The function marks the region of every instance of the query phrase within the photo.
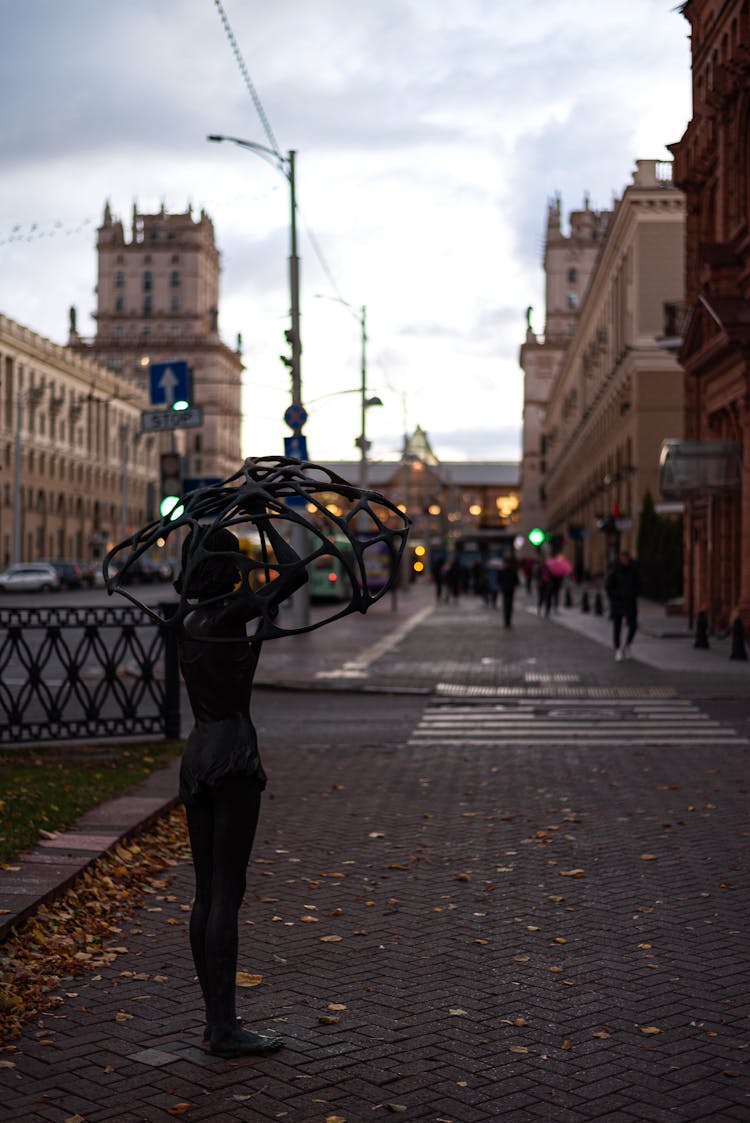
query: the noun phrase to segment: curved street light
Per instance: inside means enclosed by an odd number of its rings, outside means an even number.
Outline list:
[[[361,360],[360,364],[361,380],[359,389],[360,399],[360,434],[354,443],[360,450],[359,487],[367,488],[367,455],[370,445],[366,436],[366,411],[368,407],[373,406],[383,405],[382,399],[374,395],[368,399],[366,386],[367,374],[366,345],[367,341],[366,326],[366,306],[364,305],[358,310],[342,298],[323,294],[315,294],[317,298],[329,300],[342,305],[360,322],[361,342]],[[357,392],[355,391],[341,391],[340,393]]]
[[[230,142],[259,156],[283,174],[290,186],[290,241],[289,274],[291,329],[285,335],[291,347],[291,360],[282,356],[282,361],[290,367],[292,383],[292,405],[297,411],[297,416],[305,417],[302,407],[301,365],[299,261],[297,253],[295,151],[289,150],[286,157],[276,150],[241,138],[212,134],[206,138],[213,142]],[[294,628],[304,628],[309,624],[310,608],[309,586],[305,585],[294,594],[289,603],[290,622]],[[292,524],[292,546],[301,554],[306,553],[305,532],[303,526]],[[296,431],[301,434],[303,421]]]
[[[263,145],[232,136],[212,134],[206,138],[213,142],[229,142],[255,153],[283,174],[290,186],[290,243],[289,274],[291,329],[287,336],[291,351],[292,401],[293,406],[302,406],[301,372],[299,257],[297,253],[295,151],[290,149],[285,157],[277,151]]]

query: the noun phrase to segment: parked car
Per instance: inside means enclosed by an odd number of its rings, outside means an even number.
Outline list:
[[[53,567],[56,571],[60,579],[61,588],[76,589],[82,587],[83,583],[88,583],[88,579],[84,572],[82,564],[74,560],[66,559],[41,559],[47,564]]]
[[[106,584],[105,581],[102,566],[102,562],[98,561],[93,567],[93,582],[95,587],[100,588],[104,588]],[[111,563],[108,567],[108,574],[111,581],[119,575],[119,568]]]
[[[81,579],[83,584],[91,589],[95,584],[95,568],[94,563],[79,559],[75,562],[79,566],[81,573]]]
[[[0,591],[7,592],[44,592],[60,589],[61,581],[58,573],[52,565],[41,561],[32,563],[16,563],[0,573]]]
[[[166,582],[172,579],[172,568],[170,563],[143,556],[139,558],[126,568],[122,574],[122,583],[125,584]]]

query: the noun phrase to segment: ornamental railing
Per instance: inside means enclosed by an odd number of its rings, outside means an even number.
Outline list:
[[[180,737],[180,691],[176,640],[172,632],[155,624],[149,616],[135,606],[109,607],[58,606],[34,608],[0,608],[0,744],[148,736]]]

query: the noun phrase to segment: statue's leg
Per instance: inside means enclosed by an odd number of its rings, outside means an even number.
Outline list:
[[[213,833],[214,811],[210,805],[191,806],[186,804],[186,814],[195,874],[195,896],[191,913],[189,930],[192,955],[206,1009],[206,1019],[210,1022],[208,978],[206,962],[206,931],[211,905],[213,862]]]
[[[236,980],[238,945],[238,913],[245,891],[246,873],[258,819],[261,789],[255,778],[233,778],[216,789],[213,799],[213,826],[210,904],[206,921],[204,944],[206,1008],[211,1052],[221,1056],[237,1056],[264,1053],[280,1047],[282,1042],[239,1028],[236,1016]]]

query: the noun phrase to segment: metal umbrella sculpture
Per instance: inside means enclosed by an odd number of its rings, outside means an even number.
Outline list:
[[[120,593],[162,625],[178,626],[195,605],[189,594],[191,579],[201,565],[224,556],[238,571],[234,590],[203,601],[203,605],[235,598],[249,599],[257,625],[247,639],[252,642],[310,631],[353,612],[365,612],[394,585],[406,544],[409,521],[399,508],[378,492],[355,487],[325,466],[286,457],[247,458],[239,470],[219,484],[190,491],[177,502],[171,512],[115,545],[104,558],[103,573],[108,591]],[[274,577],[289,570],[309,569],[325,558],[338,561],[349,586],[349,600],[324,618],[300,628],[286,627],[277,621],[275,608],[256,591]],[[141,601],[124,585],[134,564],[156,544],[189,530],[183,552],[179,603],[174,614],[166,617]],[[293,562],[279,562],[269,548],[266,529],[270,521],[280,534],[296,525],[307,531],[308,551]],[[205,542],[219,529],[230,530],[240,541],[250,530],[258,551],[208,550]],[[343,499],[349,508],[341,514],[332,497]]]

